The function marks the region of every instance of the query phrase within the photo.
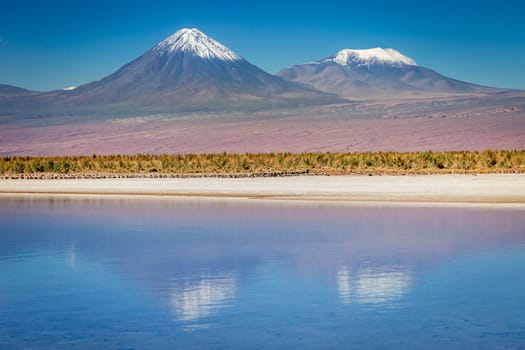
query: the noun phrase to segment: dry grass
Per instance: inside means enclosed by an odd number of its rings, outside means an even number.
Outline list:
[[[43,157],[33,157],[17,156],[0,158],[0,174],[20,174],[53,173],[65,174],[78,173],[132,173],[221,174],[246,174],[280,172],[299,172],[337,174],[408,174],[463,173],[525,173],[525,151],[497,151],[487,150],[482,152],[464,151],[440,152],[385,152],[363,153],[298,153],[225,154],[150,155],[146,154],[130,155]]]

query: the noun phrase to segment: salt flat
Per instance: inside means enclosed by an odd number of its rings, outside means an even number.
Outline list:
[[[426,175],[404,176],[305,176],[266,178],[241,178],[235,179],[223,178],[141,179],[71,179],[49,180],[0,180],[0,194],[6,195],[21,194],[94,195],[144,195],[167,196],[224,197],[263,199],[292,199],[357,202],[403,202],[426,203],[479,203],[525,205],[525,174],[487,174],[485,175]]]

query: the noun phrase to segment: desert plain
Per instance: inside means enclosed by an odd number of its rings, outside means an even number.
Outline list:
[[[487,149],[502,150],[525,149],[525,93],[517,91],[497,94],[440,96],[428,96],[372,101],[357,101],[353,103],[292,109],[269,110],[246,112],[193,112],[173,114],[111,117],[99,119],[73,116],[60,116],[32,118],[16,117],[0,117],[0,155],[67,155],[161,153],[209,153],[226,152],[230,153],[287,152],[338,152],[483,150]]]

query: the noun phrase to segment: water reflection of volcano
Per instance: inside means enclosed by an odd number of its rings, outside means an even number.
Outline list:
[[[366,269],[353,275],[347,267],[342,267],[337,273],[337,287],[341,302],[348,304],[354,302],[370,304],[379,304],[392,302],[397,300],[407,293],[410,286],[411,278],[410,272],[405,270],[389,271],[384,271],[392,268],[388,266],[385,270],[379,269]]]
[[[193,321],[213,315],[226,306],[228,302],[235,297],[236,281],[233,276],[200,276],[196,278],[196,282],[185,285],[181,285],[175,284],[172,288],[170,294],[170,304],[177,319],[181,321]]]

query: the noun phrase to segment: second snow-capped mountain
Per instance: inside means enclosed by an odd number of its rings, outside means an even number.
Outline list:
[[[345,98],[376,98],[411,94],[460,93],[482,93],[493,92],[497,89],[480,86],[449,78],[419,65],[412,59],[393,49],[374,48],[361,50],[345,49],[340,51],[334,55],[319,61],[302,64],[280,71],[277,75],[292,82],[298,82],[322,91],[335,93]]]

